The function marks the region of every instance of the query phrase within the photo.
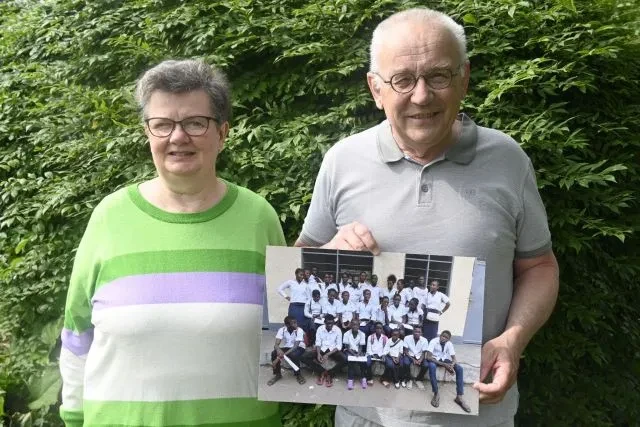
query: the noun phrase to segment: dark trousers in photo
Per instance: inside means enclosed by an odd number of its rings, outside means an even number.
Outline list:
[[[301,358],[304,353],[305,349],[300,347],[299,347],[287,355],[288,358],[300,368],[300,362]],[[281,375],[281,368],[282,360],[273,367],[273,375]],[[275,361],[278,355],[275,349],[271,352],[271,359],[272,363]],[[289,348],[280,348],[285,353],[291,349]],[[295,376],[300,373],[294,371]]]
[[[402,362],[402,355],[399,359],[398,364],[395,364],[392,357],[387,356],[385,362],[386,369],[384,376],[394,383],[397,383],[401,381],[406,380],[408,376],[407,369]]]
[[[322,374],[326,369],[318,363],[317,359],[317,355],[316,351],[310,351],[303,354],[302,360],[309,368],[317,374]],[[346,363],[346,357],[342,351],[336,351],[329,357],[336,362],[336,365],[328,371],[332,376],[339,372],[343,368]],[[329,352],[328,350],[320,353],[324,355]]]
[[[457,395],[463,395],[464,391],[463,369],[460,365],[456,363],[454,367],[454,371],[456,376],[456,391]],[[433,362],[428,362],[428,366],[431,386],[434,393],[438,393],[438,386],[436,374],[437,368],[437,364]],[[450,361],[445,359],[444,363],[453,363]]]

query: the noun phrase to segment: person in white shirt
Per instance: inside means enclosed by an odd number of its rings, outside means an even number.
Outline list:
[[[438,280],[432,280],[430,283],[430,287],[429,292],[423,300],[424,311],[425,315],[425,320],[423,324],[423,336],[429,340],[429,341],[438,336],[439,318],[450,306],[449,298],[443,293],[438,291],[440,284]]]
[[[401,337],[405,336],[404,335],[404,331],[403,324],[406,324],[407,322],[406,312],[407,310],[405,306],[401,304],[401,296],[397,293],[393,298],[393,303],[388,309],[389,313],[390,329],[399,329]]]
[[[391,302],[396,292],[396,276],[392,274],[388,276],[387,281],[387,287],[385,288],[381,288],[381,296],[384,297],[386,296]]]
[[[413,298],[409,301],[408,308],[406,313],[407,319],[407,324],[411,326],[414,329],[419,328],[417,329],[422,329],[423,323],[423,311],[418,307],[419,303],[418,298]],[[406,332],[407,336],[411,332]]]
[[[416,298],[418,301],[422,302],[424,298],[429,291],[426,287],[426,283],[425,278],[424,276],[419,276],[417,286],[413,287],[412,294],[412,298]]]
[[[411,288],[406,286],[404,279],[399,279],[396,284],[396,291],[401,297],[401,303],[404,307],[408,306],[408,302],[411,298],[413,292]]]
[[[413,364],[421,368],[415,379],[419,389],[424,389],[424,385],[422,382],[428,368],[428,364],[425,358],[425,353],[428,348],[429,342],[422,336],[422,332],[420,328],[415,328],[411,336],[406,336],[404,340],[406,346],[405,350],[404,363],[407,369]],[[412,387],[412,381],[410,376],[407,381],[402,383],[403,388],[405,386],[410,390]]]
[[[293,316],[296,320],[298,325],[302,326],[306,325],[306,318],[304,314],[304,308],[305,304],[310,298],[310,293],[308,289],[308,283],[304,281],[304,270],[298,267],[295,271],[295,280],[289,280],[281,284],[278,289],[278,293],[289,302],[288,316]],[[285,292],[286,288],[291,292],[289,297]]]
[[[350,296],[350,301],[357,306],[362,300],[362,291],[359,287],[357,282],[353,282],[345,289],[349,292]]]
[[[365,335],[358,327],[357,323],[354,322],[350,330],[346,331],[343,336],[343,341],[344,352],[346,357],[353,356],[365,356],[366,339]],[[367,389],[367,379],[366,374],[368,371],[366,362],[347,361],[347,390],[353,390],[354,386],[354,380],[357,370],[357,376],[361,377],[361,385],[363,389]]]
[[[345,290],[348,291],[349,283],[350,285],[349,279],[349,275],[346,273],[342,273],[341,277],[341,281],[338,285],[338,289],[339,295],[343,295],[342,294]]]
[[[312,280],[319,283],[320,281],[320,280],[317,267],[311,267],[310,272],[309,278],[310,282]]]
[[[380,322],[383,326],[383,331],[387,337],[391,337],[391,329],[389,325],[390,323],[389,302],[389,298],[385,296],[381,300],[381,304],[375,312],[374,319],[375,322]]]
[[[358,306],[358,319],[360,323],[360,330],[366,334],[367,336],[373,333],[374,327],[373,322],[374,314],[377,310],[378,306],[375,302],[371,300],[371,293],[369,289],[365,289],[363,293],[363,300]]]
[[[316,332],[315,344],[310,352],[305,353],[302,359],[314,372],[318,374],[316,383],[319,385],[325,385],[332,388],[333,382],[333,376],[340,371],[346,362],[346,358],[342,350],[342,333],[339,328],[335,325],[335,318],[331,315],[324,316],[325,326],[319,328]],[[330,358],[336,362],[335,366],[327,371],[322,365]]]
[[[330,289],[335,289],[337,292],[338,288],[337,285],[331,281],[331,277],[330,273],[325,273],[323,277],[323,281],[317,283],[316,287],[320,292],[321,298],[320,302],[324,305],[328,299],[328,293]]]
[[[385,354],[386,356],[385,349],[388,338],[383,332],[383,324],[377,321],[374,325],[374,332],[367,339],[367,351],[366,374],[367,380],[370,385],[373,385],[372,374],[372,368],[373,359],[378,359],[384,364]]]
[[[439,407],[439,400],[438,385],[436,375],[437,366],[441,366],[451,373],[455,373],[456,377],[456,398],[453,400],[466,412],[471,412],[470,408],[462,399],[464,391],[463,368],[458,364],[456,360],[454,347],[450,340],[451,334],[447,329],[438,336],[430,341],[427,349],[426,358],[428,366],[432,391],[434,395],[431,401],[431,405],[435,407]]]
[[[400,329],[395,329],[391,331],[391,338],[387,341],[384,352],[386,356],[385,363],[386,369],[383,381],[384,387],[389,387],[389,380],[394,383],[395,388],[399,389],[402,381],[406,383],[408,376],[407,367],[402,363],[404,355],[404,350],[406,346],[405,342],[400,337]]]
[[[323,316],[330,314],[337,318],[338,316],[339,301],[336,300],[338,294],[336,290],[332,288],[333,289],[329,289],[327,302],[323,305],[322,312]]]
[[[312,343],[313,342],[318,325],[315,322],[316,319],[322,319],[322,305],[320,301],[320,291],[316,289],[312,291],[312,299],[306,302],[304,310],[306,321],[306,328],[302,329],[309,333],[309,337]]]
[[[361,291],[369,290],[371,294],[371,301],[375,303],[375,305],[379,305],[382,291],[382,289],[377,285],[378,281],[378,276],[374,274],[371,277],[371,283],[365,282],[360,284]]]
[[[305,352],[304,335],[302,329],[297,326],[296,319],[292,316],[286,316],[284,319],[284,326],[277,331],[274,348],[271,354],[271,358],[274,376],[266,383],[269,387],[282,378],[281,367],[281,363],[285,356],[289,359],[299,368],[300,364],[300,359]],[[301,385],[307,382],[301,373],[302,370],[298,369],[293,371],[297,381]]]
[[[349,291],[343,291],[342,294],[342,300],[339,302],[337,311],[339,318],[339,322],[340,328],[344,331],[351,329],[351,323],[353,320],[357,320],[354,313],[357,311],[357,307],[350,301],[350,295]]]

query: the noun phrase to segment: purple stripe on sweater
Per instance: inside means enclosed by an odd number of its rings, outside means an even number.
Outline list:
[[[182,272],[178,273],[165,273],[138,275],[122,277],[104,285],[96,292],[92,300],[94,310],[121,306],[145,304],[186,303],[233,303],[256,304],[262,305],[265,279],[263,275],[251,273],[213,272]]]
[[[92,343],[95,329],[91,328],[81,333],[77,333],[67,328],[63,328],[61,335],[62,345],[74,354],[78,356],[84,355],[88,353]]]

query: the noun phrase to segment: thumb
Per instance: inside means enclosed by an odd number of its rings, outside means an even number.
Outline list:
[[[493,350],[494,349],[485,345],[482,352],[482,358],[479,379],[480,382],[484,382],[487,378],[489,374],[497,359],[496,354]]]

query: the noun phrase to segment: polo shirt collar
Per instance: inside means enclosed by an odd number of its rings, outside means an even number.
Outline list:
[[[476,153],[477,135],[477,126],[465,113],[460,113],[458,119],[462,121],[462,129],[459,140],[454,143],[444,154],[445,159],[450,160],[459,164],[469,164],[474,158]],[[377,144],[380,157],[383,162],[390,163],[402,160],[405,156],[398,146],[392,134],[390,123],[386,120],[378,126],[377,137]]]

